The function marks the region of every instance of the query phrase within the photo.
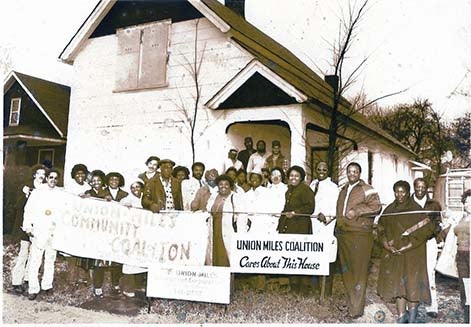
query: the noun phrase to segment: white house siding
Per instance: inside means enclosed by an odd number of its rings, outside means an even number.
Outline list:
[[[162,158],[171,158],[179,164],[191,165],[191,149],[189,139],[189,129],[181,109],[182,105],[191,110],[194,106],[195,84],[188,71],[189,63],[194,62],[195,32],[196,20],[174,23],[171,28],[168,69],[168,87],[125,92],[114,92],[116,63],[117,41],[116,35],[111,35],[89,39],[78,55],[74,63],[76,77],[71,94],[68,137],[65,171],[67,176],[73,165],[80,162],[85,164],[91,169],[101,169],[105,171],[121,171],[129,180],[145,169],[144,162],[149,155],[157,155]],[[221,131],[219,118],[225,112],[204,109],[203,104],[207,101],[226,83],[252,59],[250,55],[236,46],[206,19],[199,19],[198,32],[198,46],[199,56],[203,55],[203,62],[198,80],[201,88],[200,108],[196,131],[197,145],[196,158],[213,166],[216,160],[225,154],[225,127]],[[246,114],[243,119],[249,120],[251,116]],[[71,182],[67,177],[65,183]]]
[[[401,179],[405,180],[411,183],[413,180],[413,173],[409,163],[410,155],[403,150],[377,137],[368,136],[364,130],[359,130],[348,127],[344,135],[356,141],[358,145],[358,150],[343,155],[339,164],[339,185],[343,185],[347,182],[346,171],[346,167],[349,163],[354,161],[359,163],[362,168],[361,178],[367,182],[369,169],[368,152],[372,152],[372,185],[378,192],[383,204],[388,204],[394,200],[394,195],[392,189],[393,184],[397,181]],[[324,128],[328,129],[328,121],[318,108],[311,106],[305,106],[304,114],[304,127],[309,122]],[[306,163],[310,163],[309,153],[311,147],[319,147],[328,146],[328,135],[318,132],[308,131],[306,141]]]

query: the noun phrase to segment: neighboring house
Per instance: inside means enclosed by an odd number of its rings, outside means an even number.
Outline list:
[[[462,196],[465,191],[471,188],[471,168],[467,168],[463,169],[447,169],[446,173],[439,176],[435,185],[434,199],[435,199],[441,203],[442,207],[461,214],[463,210]]]
[[[66,172],[77,162],[83,162],[91,169],[116,170],[121,172],[129,179],[144,170],[144,161],[150,155],[173,159],[179,164],[190,166],[192,160],[188,117],[193,117],[193,107],[198,108],[195,130],[196,148],[196,160],[205,162],[207,168],[219,167],[231,146],[243,149],[244,136],[265,140],[269,152],[272,139],[280,140],[283,154],[293,163],[304,166],[310,178],[316,163],[325,157],[328,143],[329,109],[332,105],[332,87],[289,51],[246,21],[244,17],[215,0],[161,1],[116,1],[104,0],[99,2],[60,55],[61,61],[74,65],[75,81],[71,102],[66,162]],[[388,204],[393,198],[392,184],[399,179],[412,181],[416,174],[412,169],[419,167],[411,160],[416,156],[399,142],[361,116],[340,117],[348,123],[348,129],[339,135],[351,152],[339,162],[340,182],[344,182],[344,164],[350,160],[359,161],[363,168],[362,177],[373,184],[381,194],[383,202]],[[244,1],[226,1],[226,6],[230,6]],[[342,107],[350,106],[344,99]],[[198,71],[195,77],[195,63]]]
[[[4,178],[4,231],[10,227],[12,211],[12,207],[16,200],[16,193],[21,184],[30,178],[30,167],[36,164],[46,162],[59,169],[63,170],[64,166],[69,107],[70,87],[41,79],[13,71],[7,77],[4,84],[3,117],[3,156]]]

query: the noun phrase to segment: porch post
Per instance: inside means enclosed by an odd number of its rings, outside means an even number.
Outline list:
[[[302,126],[297,127],[291,126],[291,159],[290,166],[297,165],[302,166],[305,170],[307,169],[306,154],[306,130]]]

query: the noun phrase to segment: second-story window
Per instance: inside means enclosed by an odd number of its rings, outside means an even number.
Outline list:
[[[9,121],[9,125],[11,126],[15,126],[19,125],[20,113],[21,102],[21,98],[12,98],[11,101],[10,112]]]
[[[122,91],[149,88],[163,87],[167,85],[167,66],[168,58],[169,36],[171,23],[170,19],[162,21],[125,28],[117,30],[117,36],[118,42],[116,68],[115,91]]]

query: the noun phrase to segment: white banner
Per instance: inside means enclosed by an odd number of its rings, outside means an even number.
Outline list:
[[[147,267],[154,263],[174,263],[180,265],[189,265],[200,266],[204,265],[208,238],[208,228],[206,222],[209,213],[195,213],[178,211],[158,214],[154,214],[147,210],[126,207],[115,202],[109,202],[95,199],[83,198],[73,195],[67,195],[63,205],[63,214],[56,224],[52,246],[57,250],[76,256],[98,259],[109,260],[134,266]]]
[[[228,304],[230,303],[230,269],[227,267],[214,267],[210,266],[194,267],[187,266],[182,267],[171,265],[161,265],[158,264],[150,266],[148,274],[147,291],[147,296],[152,297],[166,298],[195,301]]]
[[[248,234],[235,234],[232,240],[231,261],[231,271],[241,273],[285,274],[296,275],[294,274],[307,275],[329,275],[329,258],[331,257],[332,245],[332,238],[321,236],[289,234],[267,235],[252,235]]]

